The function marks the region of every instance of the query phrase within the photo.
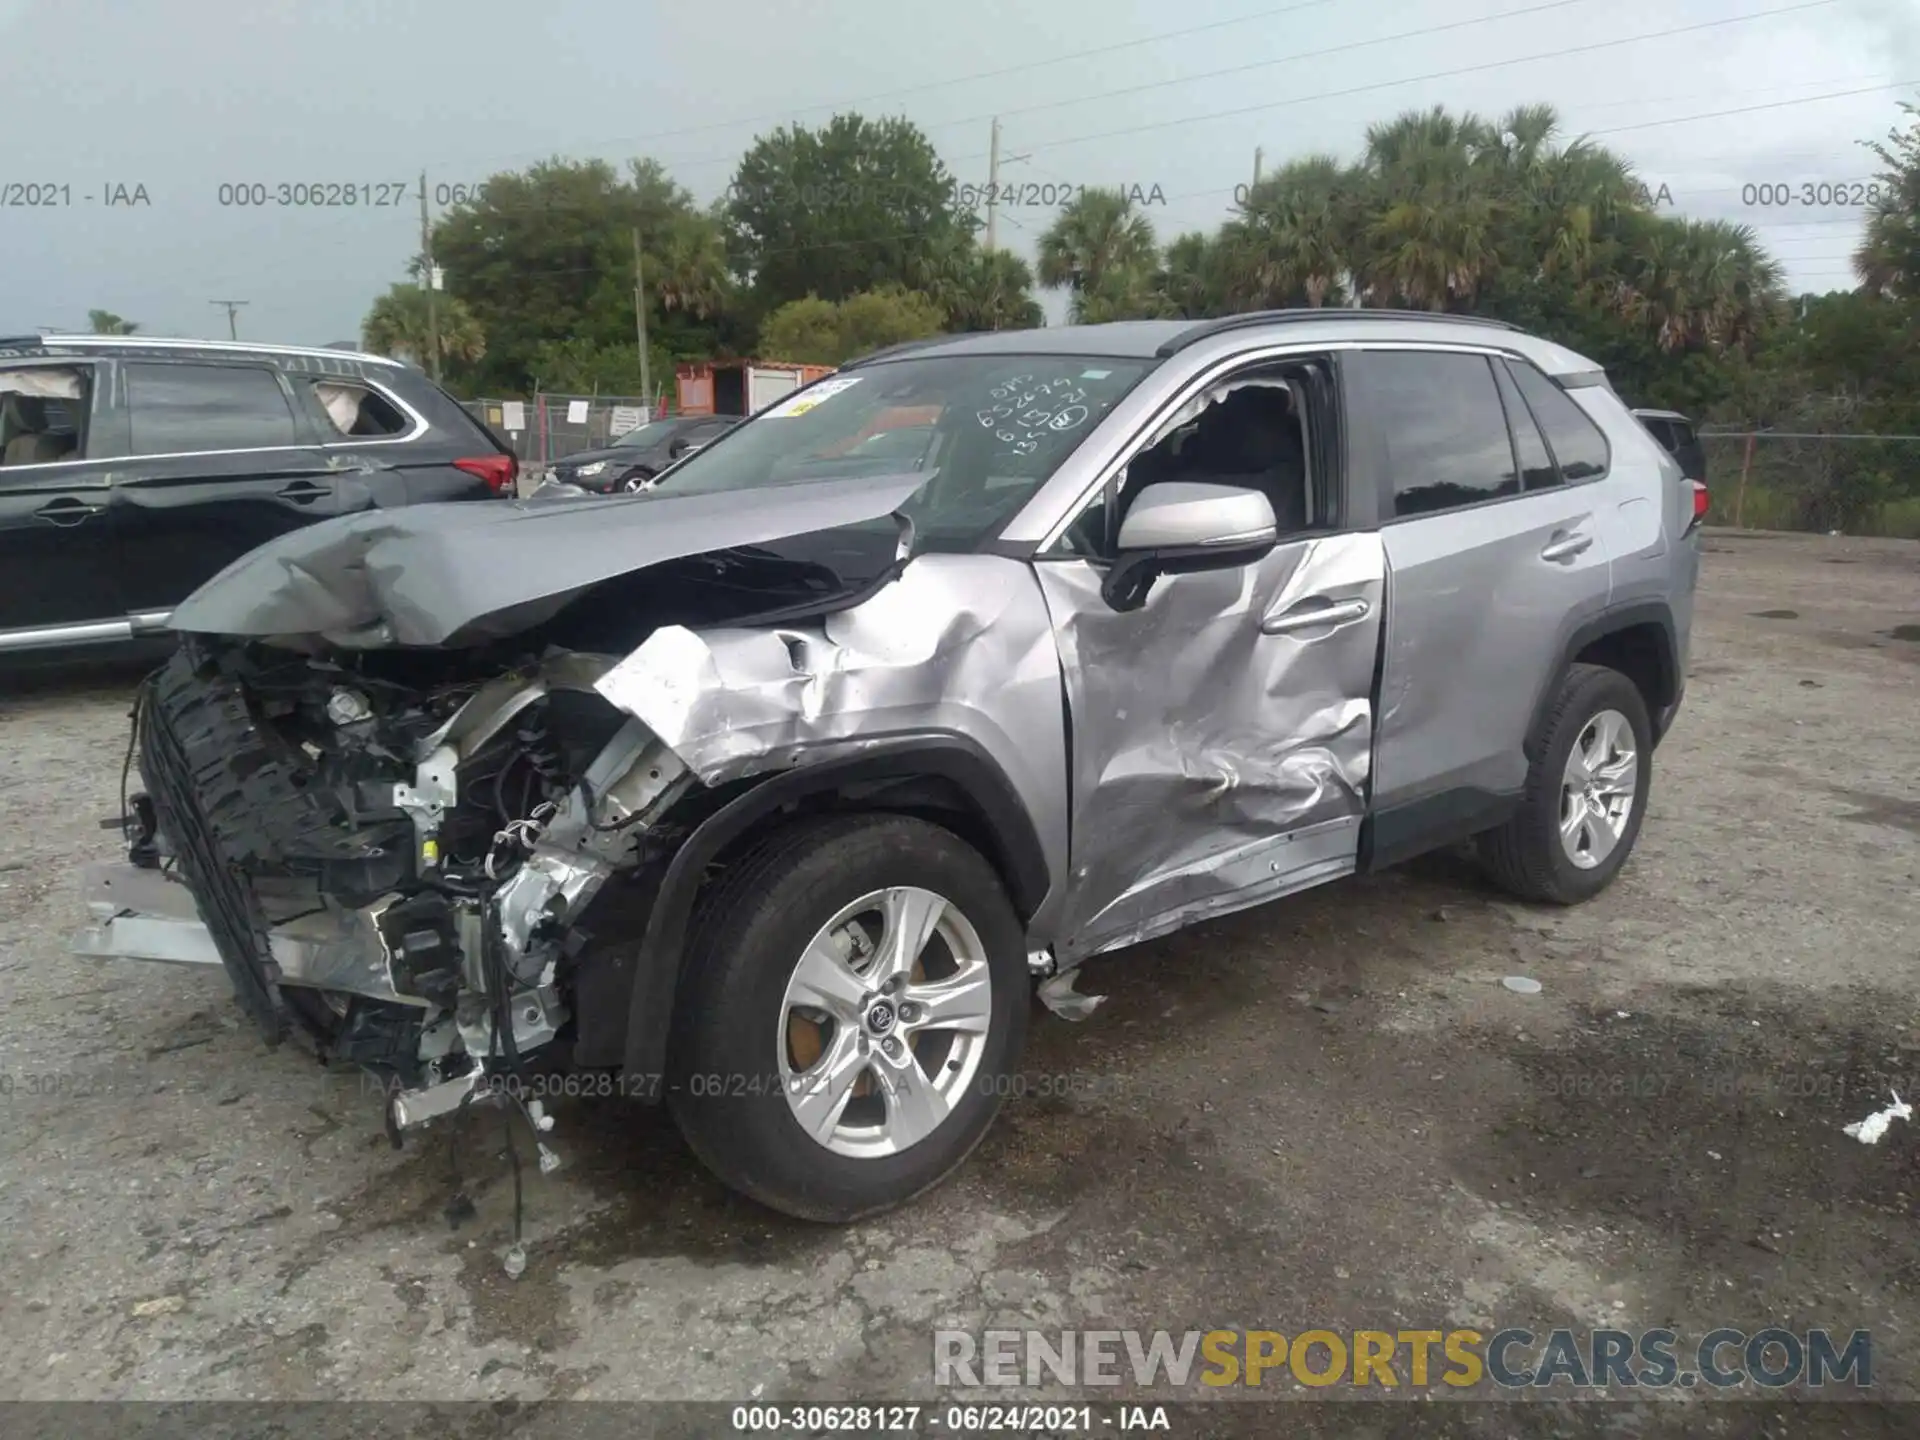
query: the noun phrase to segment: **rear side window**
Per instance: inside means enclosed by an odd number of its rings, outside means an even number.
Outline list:
[[[1380,427],[1393,487],[1393,512],[1396,518],[1441,511],[1519,493],[1513,450],[1491,366],[1485,356],[1441,353],[1373,351],[1358,368],[1358,389],[1367,423]]]
[[[386,397],[369,387],[347,381],[330,379],[311,382],[312,391],[332,429],[341,438],[378,438],[402,435],[412,428],[409,419]]]
[[[145,455],[288,447],[299,444],[293,413],[276,375],[263,367],[248,366],[152,364],[127,364],[132,454]]]
[[[1494,369],[1521,468],[1524,489],[1530,491],[1560,484],[1560,478],[1532,415],[1520,395],[1513,379],[1505,365],[1495,364]]]
[[[91,390],[91,369],[36,366],[0,371],[0,465],[17,466],[85,459],[85,433]]]
[[[1516,360],[1508,365],[1519,389],[1539,425],[1564,480],[1572,483],[1604,476],[1609,468],[1610,450],[1603,434],[1577,403],[1530,364]]]

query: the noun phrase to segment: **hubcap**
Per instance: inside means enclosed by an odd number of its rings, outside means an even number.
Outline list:
[[[1624,836],[1636,800],[1638,764],[1633,729],[1624,714],[1611,709],[1600,711],[1589,720],[1570,751],[1564,771],[1560,803],[1560,839],[1567,857],[1578,869],[1592,869],[1607,861]]]
[[[964,915],[940,895],[921,888],[897,887],[866,894],[839,911],[806,945],[785,988],[777,1040],[782,1088],[795,1119],[816,1142],[836,1153],[863,1158],[899,1153],[927,1138],[947,1120],[978,1072],[992,1021],[991,976],[983,944]]]

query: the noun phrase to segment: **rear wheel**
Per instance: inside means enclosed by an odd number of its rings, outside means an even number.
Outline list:
[[[1630,854],[1642,822],[1651,780],[1651,725],[1640,690],[1621,672],[1593,665],[1573,665],[1563,679],[1539,738],[1520,808],[1505,825],[1480,837],[1479,854],[1493,880],[1522,899],[1568,905],[1591,897],[1610,884]]]
[[[846,1221],[899,1204],[940,1181],[963,1160],[991,1124],[1024,1040],[1029,991],[1021,926],[994,871],[974,849],[938,826],[907,817],[874,814],[790,826],[735,865],[703,903],[689,953],[675,1044],[673,1111],[693,1150],[727,1184],[778,1210],[815,1221]]]

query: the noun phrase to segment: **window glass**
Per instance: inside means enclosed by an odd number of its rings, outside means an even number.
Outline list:
[[[1379,427],[1384,439],[1394,491],[1394,515],[1400,517],[1445,510],[1518,493],[1512,449],[1491,366],[1484,356],[1420,352],[1369,352],[1358,369],[1366,423]]]
[[[344,437],[389,437],[403,434],[412,427],[403,413],[383,396],[367,387],[343,381],[325,380],[314,382],[313,391],[334,430]]]
[[[880,417],[903,410],[925,417],[936,462],[920,470],[928,479],[900,510],[913,523],[915,550],[970,550],[1006,523],[1156,362],[1095,356],[974,354],[903,357],[833,375],[772,404],[717,444],[690,455],[661,478],[662,494],[734,492],[883,473],[898,467],[898,461],[871,461],[854,453],[855,445],[877,432]]]
[[[1523,488],[1530,491],[1560,484],[1559,475],[1534,419],[1521,397],[1506,365],[1497,363],[1494,368],[1522,471]]]
[[[15,466],[85,459],[84,431],[91,377],[81,370],[51,367],[24,367],[0,373],[0,464]]]
[[[1520,390],[1540,426],[1565,481],[1575,482],[1605,475],[1609,464],[1609,449],[1604,435],[1573,399],[1531,365],[1516,361],[1510,367]]]
[[[291,409],[274,373],[258,367],[135,363],[127,365],[132,453],[139,455],[294,446],[299,443]]]
[[[622,447],[649,447],[666,441],[685,422],[673,420],[663,420],[644,423],[613,439],[612,445]]]

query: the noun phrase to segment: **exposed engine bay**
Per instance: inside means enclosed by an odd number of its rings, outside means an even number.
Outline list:
[[[141,771],[151,792],[149,862],[185,881],[243,1004],[272,1042],[302,1031],[329,1062],[360,1066],[390,1083],[395,1130],[459,1106],[491,1077],[516,1077],[526,1067],[614,1061],[618,1037],[582,1033],[581,1014],[618,1014],[619,963],[576,924],[617,876],[631,882],[669,854],[688,823],[663,819],[694,784],[683,763],[640,721],[618,711],[591,688],[618,658],[556,649],[479,681],[479,654],[419,655],[307,655],[266,646],[193,639],[143,689],[137,727]],[[630,882],[604,902],[623,911],[625,937],[646,887]]]

